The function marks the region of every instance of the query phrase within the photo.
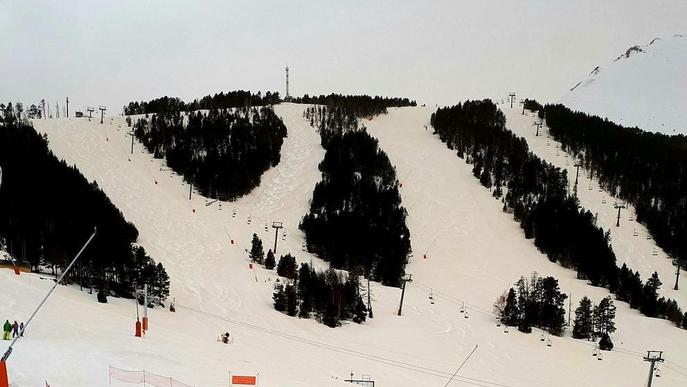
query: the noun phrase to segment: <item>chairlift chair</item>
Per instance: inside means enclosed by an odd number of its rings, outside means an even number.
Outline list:
[[[545,337],[543,333],[541,333],[540,336],[540,341],[542,341],[542,343],[545,339]]]
[[[603,354],[601,350],[600,349],[597,356],[597,360],[601,361],[602,359],[603,361]]]
[[[661,377],[661,372],[659,368],[657,367],[653,370],[655,370],[655,377]]]
[[[547,342],[547,347],[551,347],[552,346],[552,342],[551,339],[548,339]]]
[[[595,347],[593,351],[592,356],[596,357],[598,353],[598,351],[596,347]]]
[[[467,311],[464,313],[464,318],[467,319],[469,318],[469,315]]]
[[[507,325],[504,325],[504,333],[508,333],[509,331],[509,329]]]

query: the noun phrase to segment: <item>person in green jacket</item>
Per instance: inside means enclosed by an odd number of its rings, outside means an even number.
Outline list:
[[[3,327],[3,339],[5,340],[9,340],[11,339],[10,334],[11,328],[12,330],[12,325],[10,324],[8,320],[7,319]]]

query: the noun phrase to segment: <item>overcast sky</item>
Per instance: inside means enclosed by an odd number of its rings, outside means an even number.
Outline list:
[[[451,104],[466,98],[497,97],[512,92],[546,101],[555,101],[597,65],[604,65],[632,45],[648,43],[652,38],[687,33],[687,0],[667,1],[592,0],[576,1],[537,0],[497,1],[356,1],[186,1],[54,1],[0,0],[0,101],[36,102],[44,97],[52,103],[69,95],[75,110],[87,105],[107,105],[112,113],[120,113],[125,102],[168,95],[188,100],[215,92],[240,89],[284,91],[284,67],[288,64],[291,70],[291,94],[352,93],[409,97],[421,103]]]

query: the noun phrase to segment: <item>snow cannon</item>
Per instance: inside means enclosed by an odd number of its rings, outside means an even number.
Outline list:
[[[6,363],[4,360],[0,360],[0,387],[9,387],[9,380],[7,370]]]
[[[141,321],[137,320],[135,326],[135,337],[142,337],[142,332],[141,334],[142,328]],[[2,387],[1,385],[0,387]]]
[[[14,266],[14,272],[16,275],[20,275],[20,270],[18,266]]]
[[[144,316],[142,319],[142,329],[144,332],[148,330],[148,323],[149,321],[147,316]]]

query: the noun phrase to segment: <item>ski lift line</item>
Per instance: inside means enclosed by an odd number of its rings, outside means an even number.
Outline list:
[[[52,293],[76,262],[83,252],[93,239],[98,231],[95,228],[92,234],[79,251],[74,258],[51,288],[43,299],[28,319],[25,324],[22,333],[24,332],[38,312],[45,303]],[[1,359],[3,362],[7,360],[11,354],[13,347],[21,336],[21,335],[15,337],[8,347]]]
[[[415,372],[443,378],[449,378],[452,373],[426,367],[379,356],[369,354],[338,346],[300,337],[275,330],[221,316],[192,307],[177,304],[177,306],[184,309],[216,318],[226,322],[280,337],[336,352],[356,357]],[[472,385],[486,387],[513,387],[515,386],[464,376],[457,376],[459,382]]]
[[[463,361],[451,377],[447,382],[444,387],[447,387],[450,383],[455,377],[460,370],[466,363],[469,359],[474,353],[477,350],[478,346],[479,345],[475,345],[475,347]]]
[[[446,295],[439,291],[431,287],[434,297],[439,297],[457,305],[461,305],[463,301],[453,297]],[[629,356],[639,357],[643,358],[644,353],[616,346],[615,345],[613,351]],[[493,316],[493,313],[487,311],[472,304],[465,302],[465,305],[470,307],[475,310],[486,315]],[[595,343],[588,343],[572,338],[573,337],[562,336],[561,338],[569,340],[576,343],[591,346],[595,346]],[[415,279],[411,284],[417,286],[426,290],[430,288]],[[678,367],[685,369],[687,372],[687,367],[682,366],[674,362],[666,360],[666,362]]]
[[[461,299],[450,296],[445,293],[429,287],[426,285],[414,279],[411,284],[417,286],[426,290],[432,290],[435,297],[437,296],[446,300],[454,304],[459,305],[465,304],[465,306],[469,306],[472,309],[487,315],[493,316],[493,313],[482,308],[474,304],[472,304]]]

